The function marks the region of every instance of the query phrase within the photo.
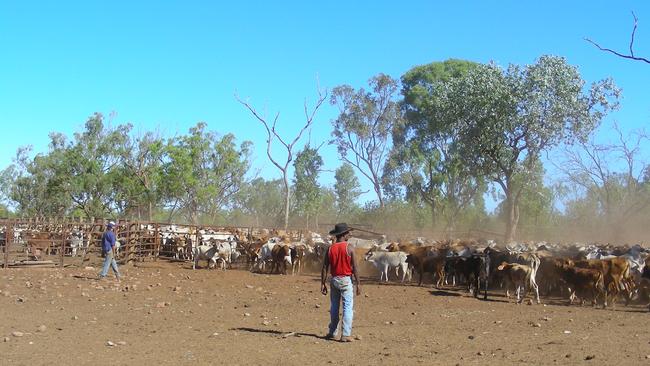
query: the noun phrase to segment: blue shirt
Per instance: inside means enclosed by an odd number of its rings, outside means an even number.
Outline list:
[[[115,235],[113,231],[107,231],[103,233],[102,238],[102,248],[103,252],[107,252],[112,251],[112,249],[115,245],[116,240]]]

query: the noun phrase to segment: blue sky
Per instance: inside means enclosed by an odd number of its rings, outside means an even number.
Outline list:
[[[324,2],[294,1],[221,3],[212,1],[0,1],[0,121],[3,127],[0,148],[0,167],[7,167],[19,146],[33,145],[36,152],[46,150],[50,130],[73,134],[93,112],[116,113],[114,124],[131,122],[137,130],[158,130],[167,136],[182,133],[199,121],[206,121],[211,129],[221,133],[233,132],[240,140],[251,140],[255,143],[254,166],[266,179],[279,176],[265,156],[265,131],[233,97],[236,92],[270,116],[280,111],[279,130],[292,135],[304,122],[303,101],[315,101],[317,81],[324,90],[344,83],[361,88],[374,74],[385,73],[397,78],[414,66],[455,57],[484,63],[493,60],[501,65],[531,63],[542,54],[562,55],[580,68],[584,80],[593,81],[611,76],[623,90],[622,108],[605,122],[617,121],[626,130],[650,126],[650,65],[621,59],[598,51],[582,39],[587,36],[611,48],[627,51],[632,23],[632,9],[639,18],[635,47],[636,54],[650,58],[650,1],[556,1],[534,2],[510,1],[458,1],[440,5],[433,1],[369,2],[333,1]],[[315,144],[329,139],[335,108],[326,105],[317,116],[310,140]],[[334,170],[340,163],[333,146],[321,149],[327,169]],[[330,184],[334,174],[325,172],[322,182]],[[602,128],[600,135],[606,139],[609,131]]]

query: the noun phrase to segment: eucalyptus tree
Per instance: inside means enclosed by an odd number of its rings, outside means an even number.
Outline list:
[[[306,218],[306,226],[309,230],[310,218],[316,218],[320,206],[321,194],[321,188],[318,181],[319,175],[323,164],[323,160],[319,153],[317,148],[310,147],[308,143],[296,156],[294,163],[294,185],[295,203],[298,213],[302,215]]]
[[[19,148],[11,165],[2,171],[2,190],[4,198],[9,206],[13,206],[18,214],[30,216],[59,216],[64,215],[72,210],[72,203],[69,196],[65,192],[61,180],[55,177],[58,165],[50,154],[52,150],[51,143],[49,153],[41,153],[30,159],[31,147],[23,147]]]
[[[345,163],[335,170],[335,178],[334,191],[338,217],[342,218],[350,215],[358,209],[358,205],[356,202],[359,197],[363,193],[360,188],[360,184],[358,179],[355,174],[354,169],[349,163]]]
[[[30,148],[20,148],[17,157],[5,176],[13,179],[10,190],[10,197],[22,214],[37,215],[65,215],[79,212],[89,217],[102,217],[116,212],[114,183],[118,178],[119,149],[131,129],[130,125],[119,125],[114,128],[104,125],[104,115],[96,113],[86,121],[82,130],[75,133],[72,140],[68,140],[64,134],[52,132],[49,136],[50,140],[47,152],[37,154],[33,159],[29,158]]]
[[[519,218],[519,201],[526,186],[540,170],[538,166],[542,153],[560,144],[569,144],[575,141],[584,141],[600,123],[607,112],[617,107],[619,91],[610,78],[593,83],[587,88],[576,67],[568,64],[564,58],[553,56],[541,56],[534,64],[523,66],[511,65],[505,70],[493,64],[480,65],[468,72],[466,76],[451,82],[452,98],[461,114],[458,125],[460,137],[459,151],[468,164],[500,187],[505,197],[504,208],[507,217],[505,235],[507,241],[514,239]]]
[[[57,178],[61,179],[75,206],[89,217],[104,217],[111,214],[117,213],[115,184],[120,178],[119,169],[121,150],[132,128],[129,124],[113,127],[105,125],[104,115],[97,113],[87,120],[82,131],[74,133],[73,141],[63,151],[63,161],[57,174]]]
[[[119,193],[116,199],[123,213],[132,215],[140,219],[146,217],[149,221],[153,220],[153,216],[155,209],[161,206],[163,199],[161,192],[163,162],[165,158],[165,146],[163,138],[153,132],[148,132],[136,137],[129,137],[125,142],[125,146],[121,149],[120,177],[116,184],[115,190]]]
[[[284,184],[281,179],[270,180],[266,180],[260,177],[257,177],[244,185],[237,196],[237,206],[243,213],[252,217],[252,225],[259,227],[275,227],[283,224],[284,198]]]
[[[235,204],[235,197],[245,180],[245,175],[249,168],[250,142],[245,141],[237,148],[234,135],[229,134],[219,137],[215,132],[207,131],[207,124],[199,123],[190,129],[188,135],[183,135],[170,139],[166,147],[166,160],[162,167],[165,199],[169,212],[169,221],[173,218],[177,211],[181,211],[189,222],[198,224],[200,216],[205,216],[214,221],[222,209]]]
[[[450,83],[466,75],[470,69],[477,67],[476,63],[460,60],[449,60],[442,62],[435,62],[413,68],[402,76],[403,107],[405,122],[393,131],[393,150],[384,170],[384,186],[394,195],[398,195],[403,186],[405,196],[410,200],[414,198],[427,204],[430,208],[432,224],[436,227],[439,218],[443,218],[446,231],[454,231],[459,216],[466,207],[474,203],[476,198],[485,192],[485,185],[482,179],[465,160],[459,150],[459,125],[463,112],[457,109]]]
[[[369,92],[363,88],[356,90],[348,85],[341,85],[333,89],[330,103],[339,107],[339,115],[332,123],[334,129],[332,134],[334,138],[332,143],[336,145],[340,156],[344,161],[352,165],[371,182],[381,208],[384,208],[384,196],[382,186],[382,170],[389,155],[391,143],[391,135],[395,127],[401,123],[402,118],[399,105],[396,99],[399,89],[398,82],[386,74],[379,74],[369,80]]]

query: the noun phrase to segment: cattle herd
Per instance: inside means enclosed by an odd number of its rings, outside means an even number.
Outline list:
[[[379,273],[379,281],[388,281],[394,271],[394,278],[403,282],[411,282],[415,273],[420,287],[426,279],[437,288],[461,286],[476,297],[488,298],[488,290],[495,292],[503,291],[508,300],[513,290],[518,304],[530,295],[529,303],[541,303],[543,298],[565,299],[569,304],[590,302],[593,306],[612,307],[622,299],[626,305],[634,301],[647,304],[650,291],[650,251],[641,245],[559,244],[543,242],[510,243],[505,244],[492,240],[429,240],[422,238],[390,242],[383,237],[378,240],[351,238],[350,243],[355,249],[362,275],[372,268]],[[179,261],[192,261],[192,269],[197,269],[206,260],[206,268],[219,268],[226,270],[235,264],[255,272],[290,274],[301,273],[305,267],[318,270],[331,239],[312,232],[291,232],[279,230],[228,228],[211,228],[174,225],[130,224],[118,224],[117,233],[120,248],[118,257],[123,261],[164,258]],[[62,257],[86,256],[87,252],[98,249],[103,225],[41,225],[0,226],[0,243],[3,252],[7,252],[7,243],[12,243],[14,250],[18,247],[29,259],[40,260],[49,255],[58,254]]]
[[[412,241],[393,242],[357,239],[350,240],[360,260],[359,267],[363,270],[372,265],[379,273],[379,281],[389,281],[390,273],[394,270],[395,278],[403,282],[410,281],[416,273],[419,287],[427,277],[436,288],[461,286],[477,298],[482,291],[482,298],[487,299],[489,290],[504,292],[507,299],[514,292],[516,303],[522,303],[529,294],[529,303],[542,303],[541,297],[552,298],[565,298],[568,304],[589,302],[594,306],[613,307],[621,298],[627,306],[632,301],[647,303],[650,286],[650,251],[638,244],[621,246],[589,244],[511,243],[504,245],[492,240],[451,240],[433,241],[420,238]],[[195,248],[195,261],[210,258],[215,265],[220,260],[224,269],[232,263],[234,252],[238,257],[247,258],[248,268],[252,271],[287,274],[289,267],[292,273],[299,273],[305,264],[318,270],[328,244],[319,234],[311,233],[298,241],[291,241],[288,236],[269,236],[268,232],[252,240],[238,240],[231,236],[227,242],[212,247],[203,245],[203,249]],[[218,248],[208,253],[209,248]]]

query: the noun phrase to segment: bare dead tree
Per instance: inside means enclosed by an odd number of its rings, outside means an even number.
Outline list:
[[[635,60],[644,62],[650,64],[650,59],[642,57],[635,56],[633,47],[635,38],[635,31],[636,33],[638,19],[633,11],[632,14],[634,20],[633,29],[631,34],[631,38],[629,46],[629,54],[624,54],[613,50],[609,48],[602,47],[601,45],[594,41],[589,38],[583,38],[588,42],[592,44],[600,50],[602,51],[611,53],[617,56],[622,58]]]
[[[616,123],[614,129],[617,135],[618,142],[607,144],[597,144],[593,140],[578,144],[578,150],[565,149],[563,161],[553,165],[564,174],[566,180],[574,185],[586,194],[590,193],[597,199],[606,223],[613,228],[612,232],[615,233],[621,228],[633,217],[639,214],[650,206],[650,195],[643,177],[650,165],[648,161],[641,160],[643,142],[649,138],[644,130],[634,131],[626,137]],[[619,167],[616,171],[611,167]]]
[[[279,117],[279,112],[277,112],[270,125],[266,118],[261,115],[246,101],[241,100],[238,95],[234,95],[237,101],[250,111],[253,116],[264,126],[267,133],[267,155],[269,159],[277,169],[281,172],[283,180],[285,197],[284,220],[284,225],[285,231],[288,227],[290,200],[290,188],[289,183],[288,168],[293,159],[293,150],[295,145],[300,139],[304,132],[312,125],[315,114],[327,98],[327,91],[323,92],[317,87],[318,97],[314,107],[310,113],[306,99],[304,103],[304,112],[306,121],[293,140],[289,141],[282,138],[278,133],[276,129],[276,125]],[[282,160],[274,158],[271,152],[273,142],[276,138],[286,150],[286,156]]]

